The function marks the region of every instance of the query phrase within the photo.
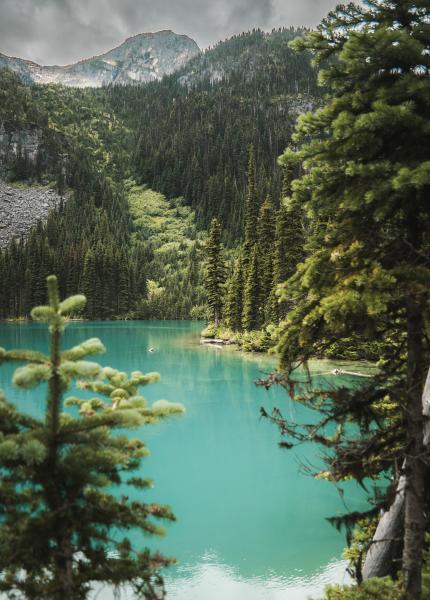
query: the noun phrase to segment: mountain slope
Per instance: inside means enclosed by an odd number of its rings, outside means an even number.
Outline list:
[[[144,83],[161,79],[164,75],[168,75],[183,67],[190,59],[198,55],[200,51],[196,43],[186,35],[179,35],[169,30],[154,33],[143,33],[127,39],[123,44],[101,55],[66,66],[42,66],[33,62],[0,54],[0,68],[6,68],[16,72],[25,83],[38,83],[42,84],[53,83],[76,87],[99,87],[110,84],[121,84]]]
[[[144,86],[110,87],[103,90],[113,109],[137,135],[134,157],[136,179],[170,198],[182,196],[195,212],[198,226],[206,228],[214,216],[223,224],[225,242],[234,247],[241,237],[249,144],[254,146],[258,168],[257,186],[260,203],[269,194],[277,206],[281,188],[281,172],[277,164],[277,158],[289,143],[297,116],[315,106],[319,95],[315,70],[307,53],[297,54],[288,45],[292,39],[303,34],[303,30],[284,29],[266,33],[258,30],[240,35],[221,43],[190,61],[183,69],[164,79]]]
[[[269,194],[276,209],[280,198],[281,172],[276,159],[289,142],[297,115],[318,102],[316,74],[308,55],[296,55],[289,47],[289,41],[302,31],[282,30],[268,34],[258,31],[237,36],[190,61],[188,66],[161,80],[144,85],[111,85],[97,89],[44,85],[24,86],[12,72],[0,71],[0,120],[24,132],[35,124],[60,147],[40,164],[32,165],[26,153],[8,174],[10,179],[29,182],[52,181],[73,192],[61,211],[53,211],[45,227],[40,226],[21,243],[0,253],[0,275],[7,283],[3,289],[3,316],[19,316],[44,299],[31,296],[32,289],[44,291],[44,277],[47,272],[56,272],[65,296],[81,289],[92,300],[85,314],[92,318],[111,318],[116,316],[179,317],[202,314],[201,257],[181,234],[172,246],[163,243],[163,232],[175,235],[169,225],[189,227],[188,217],[193,214],[193,225],[185,237],[192,241],[215,215],[222,222],[224,242],[233,248],[241,242],[249,146],[253,144],[256,161],[256,191],[259,207]],[[129,189],[128,178],[146,186]],[[160,232],[154,231],[150,222],[160,218]],[[64,156],[65,178],[62,174],[60,156]],[[150,239],[143,235],[150,224]],[[154,236],[160,243],[153,247]],[[215,70],[223,77],[213,77]]]
[[[256,74],[266,71],[267,79],[272,79],[276,74],[278,84],[287,87],[292,91],[312,91],[314,80],[309,81],[309,60],[302,55],[293,53],[288,47],[289,42],[305,33],[307,29],[290,27],[275,29],[270,32],[264,32],[258,29],[232,36],[201,53],[188,62],[175,76],[181,84],[190,88],[206,82],[213,84],[225,82],[233,83],[237,79],[252,86],[255,84]],[[292,82],[296,82],[295,89],[291,89]],[[272,80],[271,85],[277,85]]]

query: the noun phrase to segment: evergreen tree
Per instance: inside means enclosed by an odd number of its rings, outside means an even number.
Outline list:
[[[82,289],[85,295],[89,300],[86,305],[85,313],[88,318],[93,319],[97,316],[97,306],[92,298],[95,296],[95,284],[97,276],[95,260],[93,250],[89,249],[85,256],[84,264],[81,283]]]
[[[86,313],[96,319],[130,315],[143,297],[134,286],[136,271],[134,243],[142,232],[132,226],[128,203],[122,191],[124,181],[133,175],[140,181],[169,195],[169,199],[181,196],[194,210],[198,228],[207,228],[214,216],[222,223],[224,244],[235,247],[243,235],[247,156],[251,144],[258,159],[252,178],[257,207],[269,192],[274,199],[279,197],[281,180],[276,158],[289,141],[297,109],[296,92],[315,94],[316,77],[308,56],[298,56],[288,46],[290,39],[303,34],[302,30],[287,29],[268,33],[253,31],[221,43],[190,65],[189,86],[182,85],[182,74],[175,73],[148,86],[114,86],[97,90],[46,86],[26,86],[11,72],[0,70],[0,114],[8,125],[38,127],[43,141],[34,160],[22,153],[17,179],[50,181],[64,198],[58,211],[53,212],[48,226],[36,235],[48,238],[49,252],[36,253],[36,259],[53,257],[62,295],[81,285],[86,253],[92,248],[97,276]],[[143,265],[147,277],[158,281],[165,290],[162,317],[188,316],[192,306],[203,304],[203,271],[198,269],[198,286],[184,296],[187,277],[184,256],[169,253],[175,275],[167,277],[167,261],[157,253],[153,265]],[[28,264],[27,242],[18,246],[18,256],[10,257],[10,285],[6,290],[6,316],[28,316],[34,282],[37,294],[44,293],[44,280],[49,264],[43,270]],[[212,82],[206,65],[221,65],[225,74],[222,81]],[[120,271],[115,258],[125,252],[129,268]],[[121,298],[118,304],[118,274],[127,272],[129,281],[121,281]],[[173,287],[180,290],[182,307],[177,314],[178,303]],[[16,156],[6,168],[12,177]],[[252,53],[253,78],[249,78],[249,58]],[[161,280],[151,272],[153,267],[159,269]]]
[[[260,300],[262,304],[262,311],[268,300],[273,284],[274,253],[273,255],[275,231],[275,216],[273,204],[268,196],[261,206],[259,213],[257,228],[257,245],[259,258],[260,296]]]
[[[15,598],[58,600],[80,600],[88,598],[92,584],[103,583],[115,587],[125,584],[133,588],[139,598],[153,600],[164,596],[160,568],[171,562],[159,554],[133,547],[125,532],[134,529],[149,534],[158,534],[162,531],[153,519],[174,519],[171,511],[165,506],[133,500],[114,494],[114,488],[124,483],[141,490],[149,487],[150,481],[133,476],[146,452],[143,442],[123,434],[124,428],[137,428],[183,410],[181,405],[159,401],[149,406],[139,392],[139,387],[157,380],[158,374],[135,371],[130,376],[109,367],[101,368],[98,364],[83,359],[105,351],[99,339],[90,339],[70,349],[61,351],[60,340],[68,317],[84,307],[85,296],[72,296],[60,302],[56,277],[50,276],[48,280],[49,305],[33,308],[33,319],[49,324],[50,333],[50,356],[34,351],[0,349],[0,362],[25,362],[15,371],[13,382],[22,389],[30,389],[46,381],[48,388],[44,419],[34,418],[0,396],[0,466],[2,474],[0,485],[0,590]],[[64,395],[75,380],[84,380],[79,385],[93,394],[85,399]],[[78,412],[63,412],[66,406],[78,408]],[[109,548],[117,553],[117,558],[110,557]],[[112,435],[115,430],[123,430],[119,435]]]
[[[225,266],[222,254],[221,235],[221,229],[217,219],[213,219],[210,227],[206,249],[207,252],[205,285],[207,293],[207,300],[211,313],[211,318],[217,327],[222,316],[221,314],[223,302],[223,298],[225,277]]]
[[[288,306],[286,302],[281,302],[278,296],[278,286],[288,280],[295,272],[298,264],[304,258],[305,254],[304,250],[305,240],[303,225],[304,216],[301,206],[295,198],[284,197],[276,216],[276,226],[273,253],[273,277],[272,286],[268,309],[271,316],[271,320],[275,322],[287,315]]]
[[[226,286],[226,292],[223,313],[224,311],[224,321],[226,326],[234,331],[242,331],[243,300],[244,278],[242,253],[235,262],[235,265],[231,275],[228,280]]]
[[[243,328],[247,331],[258,329],[261,324],[261,319],[260,302],[261,298],[260,281],[259,259],[257,246],[255,245],[252,252],[247,270],[246,279],[244,290],[243,303],[243,309],[242,322]]]
[[[130,267],[126,256],[124,252],[121,252],[117,258],[118,280],[118,306],[117,315],[126,314],[130,309],[131,305],[130,282]]]
[[[244,259],[246,263],[249,260],[253,247],[257,241],[257,229],[259,206],[257,193],[256,170],[256,166],[254,146],[252,144],[249,148],[247,178],[247,185],[245,199],[244,235]]]
[[[302,402],[324,414],[321,423],[298,428],[276,412],[273,417],[287,439],[286,448],[296,440],[317,440],[333,451],[327,458],[327,477],[338,482],[352,476],[360,481],[367,477],[377,479],[390,470],[394,481],[393,489],[382,489],[368,518],[388,508],[399,477],[398,466],[403,464],[406,481],[402,563],[405,595],[420,599],[422,561],[426,516],[429,510],[428,469],[423,446],[424,420],[421,401],[425,375],[430,361],[426,324],[429,318],[430,286],[429,248],[430,214],[428,199],[430,184],[428,161],[430,154],[428,106],[430,102],[428,2],[382,0],[340,7],[298,46],[311,50],[326,67],[319,76],[330,92],[325,107],[301,118],[294,139],[299,149],[289,149],[283,161],[300,160],[307,170],[293,185],[293,196],[312,220],[307,248],[312,251],[283,289],[283,299],[294,306],[284,324],[279,348],[285,373],[274,377],[292,390],[295,366],[321,354],[332,343],[359,334],[380,344],[380,373],[359,389],[317,390],[302,397]],[[323,430],[328,421],[338,425],[338,435],[328,437]],[[351,526],[358,514],[334,520]],[[395,554],[391,569],[397,571],[400,556]],[[345,425],[355,422],[359,436]]]

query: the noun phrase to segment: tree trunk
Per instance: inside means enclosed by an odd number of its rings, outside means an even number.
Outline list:
[[[430,369],[429,369],[422,399],[424,420],[424,446],[430,446]]]
[[[392,571],[393,565],[392,561],[395,553],[396,540],[402,535],[403,527],[405,504],[405,492],[406,478],[403,474],[399,480],[396,490],[395,500],[390,508],[381,518],[373,538],[372,543],[367,553],[363,569],[363,579],[366,580],[372,577],[383,577],[388,575]],[[422,409],[424,417],[424,446],[430,446],[430,368],[429,368],[426,382],[422,398]],[[405,464],[402,469],[405,470]]]
[[[57,541],[54,578],[56,589],[53,598],[71,600],[75,597],[73,577],[73,555],[70,540],[70,535],[64,523],[64,500],[56,483],[58,479],[57,468],[59,457],[59,444],[58,437],[60,426],[60,414],[64,385],[61,379],[60,370],[61,365],[60,342],[60,323],[52,325],[51,338],[51,350],[50,354],[52,373],[48,385],[47,422],[50,434],[49,448],[48,467],[52,482],[47,495],[47,503],[51,511],[57,515]],[[50,306],[58,311],[58,291],[56,287],[50,294]]]
[[[401,538],[403,530],[406,476],[402,475],[399,480],[396,490],[396,495],[393,503],[388,511],[384,513],[379,522],[373,538],[372,543],[367,553],[362,573],[364,581],[373,577],[383,577],[389,575],[393,570],[393,561],[397,544]]]
[[[411,297],[407,303],[408,353],[408,384],[406,410],[407,444],[406,448],[405,473],[406,477],[405,500],[404,544],[402,562],[404,577],[405,593],[415,600],[419,600],[421,596],[421,576],[423,557],[425,522],[424,489],[425,481],[425,464],[423,460],[424,446],[424,421],[422,399],[422,333],[423,329],[421,307]]]

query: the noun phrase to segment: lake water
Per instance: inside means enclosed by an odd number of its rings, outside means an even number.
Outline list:
[[[302,461],[318,464],[316,449],[311,446],[285,451],[278,448],[279,435],[275,427],[259,417],[259,408],[278,406],[291,418],[298,420],[303,416],[303,409],[290,401],[284,390],[255,388],[254,381],[272,368],[274,363],[265,357],[246,356],[225,349],[203,348],[197,344],[202,323],[188,322],[74,322],[67,327],[63,347],[71,346],[91,337],[100,337],[108,349],[99,362],[123,370],[159,371],[162,380],[142,390],[149,401],[163,398],[184,404],[187,410],[184,415],[144,429],[141,435],[151,450],[151,457],[144,459],[141,476],[154,479],[154,488],[144,495],[147,500],[171,505],[178,521],[168,526],[165,538],[148,539],[147,544],[177,558],[178,564],[165,572],[169,600],[304,600],[309,597],[318,598],[327,582],[346,581],[345,564],[341,559],[345,539],[324,519],[351,509],[362,509],[366,507],[364,494],[351,485],[347,488],[343,501],[332,484],[313,479],[299,470]],[[39,324],[0,324],[0,346],[8,348],[29,348],[46,351],[48,338],[46,328]],[[0,367],[0,388],[7,392],[7,398],[27,407],[30,413],[39,414],[43,407],[43,390],[24,392],[12,388],[10,381],[13,370],[9,364]],[[109,597],[101,593],[98,600]]]

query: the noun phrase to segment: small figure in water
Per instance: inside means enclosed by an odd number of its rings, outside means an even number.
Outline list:
[[[155,351],[155,348],[151,347],[149,349],[148,347],[148,352],[152,352],[151,353]]]

